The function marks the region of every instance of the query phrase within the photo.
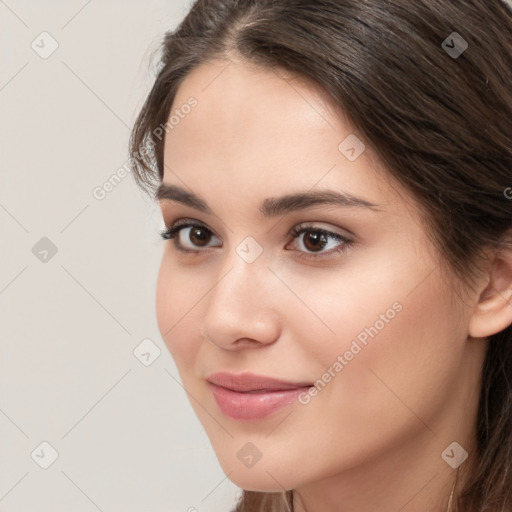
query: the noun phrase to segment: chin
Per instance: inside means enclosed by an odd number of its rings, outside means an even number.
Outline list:
[[[251,491],[278,493],[295,488],[298,482],[293,477],[292,471],[288,468],[284,467],[280,464],[272,464],[273,460],[265,460],[263,458],[251,467],[245,467],[235,455],[235,459],[218,459],[222,469],[230,481],[240,488]]]
[[[271,477],[268,473],[264,472],[257,475],[249,473],[251,470],[237,470],[228,475],[228,479],[241,489],[250,491],[274,493],[285,492],[283,491],[292,489],[296,486],[289,484],[285,484],[280,476],[269,472],[274,478]]]

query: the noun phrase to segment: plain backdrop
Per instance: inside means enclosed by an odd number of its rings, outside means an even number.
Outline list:
[[[153,80],[150,58],[166,30],[174,28],[188,11],[189,0],[82,0],[58,1],[0,0],[0,501],[1,512],[227,512],[233,507],[240,490],[226,478],[180,383],[176,368],[160,336],[155,317],[155,285],[163,244],[158,235],[163,225],[156,205],[136,187],[130,174],[107,192],[104,184],[127,163],[127,143],[131,127]]]

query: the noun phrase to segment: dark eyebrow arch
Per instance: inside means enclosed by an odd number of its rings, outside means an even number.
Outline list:
[[[291,194],[280,197],[268,198],[263,201],[259,208],[260,213],[266,217],[273,217],[285,214],[317,205],[330,205],[346,207],[357,207],[375,211],[381,211],[376,204],[370,202],[364,199],[356,197],[345,192],[339,192],[328,190],[318,190]],[[193,193],[186,190],[178,186],[161,183],[155,192],[154,196],[157,201],[175,201],[191,207],[207,214],[213,214],[213,212],[206,202]]]

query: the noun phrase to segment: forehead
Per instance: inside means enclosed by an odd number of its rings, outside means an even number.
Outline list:
[[[386,189],[391,195],[397,185],[389,186],[389,175],[383,170],[368,144],[357,160],[349,160],[339,147],[347,140],[364,142],[326,92],[308,79],[266,69],[250,64],[226,60],[213,60],[201,65],[189,74],[178,89],[170,114],[175,122],[166,135],[164,155],[164,181],[178,184],[182,179],[185,185],[203,191],[206,179],[212,187],[226,187],[240,194],[264,192],[272,196],[269,186],[274,186],[276,193],[285,189],[308,190],[316,185],[340,187],[344,190],[380,203],[390,200],[382,197]],[[192,98],[198,103],[193,109],[184,108]]]
[[[177,109],[186,104],[190,97],[196,98],[199,106],[193,110],[194,118],[199,118],[203,121],[210,119],[207,123],[195,123],[193,128],[197,135],[213,132],[219,135],[238,135],[240,139],[244,136],[257,136],[268,138],[279,133],[280,138],[292,137],[317,131],[335,131],[336,127],[333,122],[333,100],[329,101],[327,93],[304,77],[292,76],[288,73],[267,69],[243,62],[216,59],[205,63],[192,71],[185,79],[179,88],[174,101],[171,114]]]

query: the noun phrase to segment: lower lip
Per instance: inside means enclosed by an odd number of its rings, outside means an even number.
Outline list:
[[[240,420],[258,420],[270,415],[280,409],[297,401],[300,394],[308,391],[309,387],[296,388],[287,390],[244,393],[233,391],[217,385],[207,382],[221,411],[227,416],[233,419]]]

